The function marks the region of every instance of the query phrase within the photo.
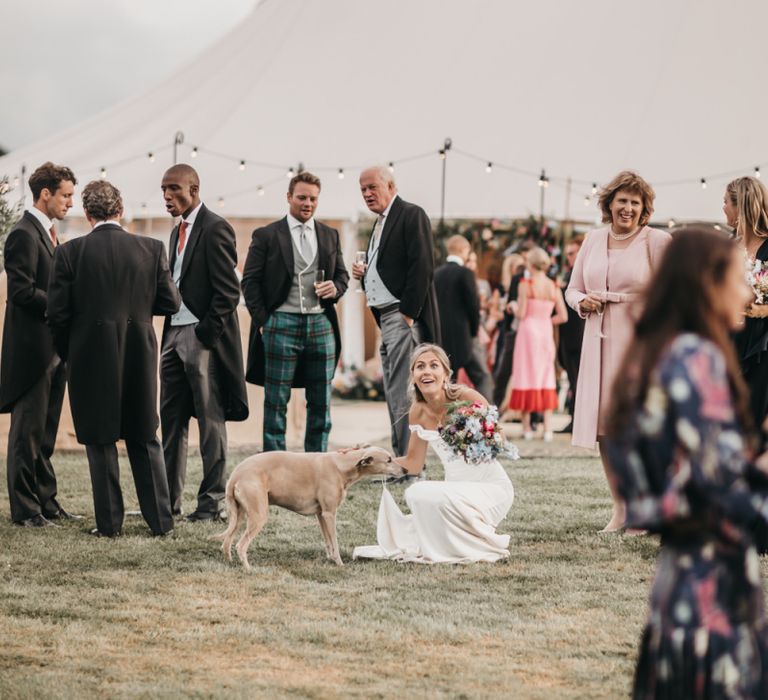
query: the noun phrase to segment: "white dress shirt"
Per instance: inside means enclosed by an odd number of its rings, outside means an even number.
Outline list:
[[[172,273],[173,280],[178,289],[180,280],[184,256],[189,247],[194,231],[194,223],[202,205],[202,201],[183,221],[187,223],[185,244],[180,255],[176,250],[177,255]],[[199,319],[188,309],[182,300],[178,313],[171,316],[171,325],[176,326],[187,325],[199,322]]]
[[[368,255],[368,263],[365,275],[365,287],[368,306],[376,308],[382,308],[400,302],[386,286],[380,277],[377,267],[379,248],[387,217],[398,194],[395,194],[387,207],[378,217],[369,246]]]
[[[317,238],[315,228],[315,222],[313,217],[303,223],[294,217],[289,213],[287,216],[287,223],[294,243],[297,250],[302,251],[301,238],[302,225],[305,229],[306,239],[312,253],[310,260],[305,260],[307,268],[311,264],[316,256],[317,248]]]
[[[26,210],[38,220],[47,234],[53,245],[57,244],[56,243],[51,236],[50,230],[54,226],[54,222],[44,213],[36,207],[34,206]]]

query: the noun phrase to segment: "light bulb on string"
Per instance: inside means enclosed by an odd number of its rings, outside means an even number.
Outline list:
[[[219,197],[218,200],[218,206],[221,208],[223,208],[224,204],[224,197]]]
[[[676,221],[673,219],[669,219],[667,226],[670,229],[675,227],[676,225]]]
[[[538,182],[538,186],[542,188],[547,188],[549,184],[549,180],[546,174],[544,169],[542,169]]]
[[[196,158],[198,154],[198,149],[196,146],[192,148],[190,155],[191,158]]]
[[[394,172],[394,162],[389,162],[388,167],[389,172],[392,173]]]
[[[294,176],[295,172],[293,167],[290,167],[287,172],[286,175],[287,178],[291,178]]]
[[[264,196],[265,192],[264,193],[264,188],[261,186],[260,185],[257,189],[257,194],[260,196]]]
[[[148,158],[151,164],[155,162],[155,157],[152,151],[148,153]]]
[[[246,164],[245,160],[240,160],[239,165],[239,169],[240,171],[244,171],[246,168]]]
[[[598,187],[597,183],[592,183],[591,194],[594,196],[597,192]]]
[[[706,180],[707,179],[702,177],[700,180],[701,187],[703,190],[707,188],[707,184]]]
[[[492,162],[488,162],[486,166],[485,171],[487,173],[491,173],[493,168],[493,166]]]
[[[589,206],[591,201],[591,200],[590,196],[586,195],[584,198],[584,206]]]
[[[338,177],[339,180],[343,180],[345,176],[343,168],[339,168],[337,173]]]
[[[142,214],[145,214],[147,210],[147,206],[146,203],[141,203],[141,210]]]
[[[440,149],[438,153],[441,160],[445,160],[446,156],[446,152],[445,149]]]
[[[104,167],[102,167],[100,171],[101,180],[102,179],[106,179],[107,173],[106,168]]]
[[[756,166],[754,169],[754,176],[759,179],[761,176],[760,166]]]

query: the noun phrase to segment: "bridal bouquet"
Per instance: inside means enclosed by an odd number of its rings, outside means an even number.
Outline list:
[[[498,409],[494,406],[486,406],[479,402],[462,401],[449,404],[446,423],[438,427],[438,432],[443,440],[457,456],[461,456],[468,463],[477,464],[491,461],[502,454],[513,459],[518,459],[517,449],[505,440],[499,424]]]
[[[768,304],[768,263],[756,259],[753,263],[748,261],[747,274],[747,281],[755,295],[755,304],[761,305]]]

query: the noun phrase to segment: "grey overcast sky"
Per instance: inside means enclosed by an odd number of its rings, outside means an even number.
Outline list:
[[[256,0],[220,0],[201,2],[185,0],[3,0],[0,4],[0,147],[11,150],[35,141],[153,86],[208,46],[245,17],[256,4]]]

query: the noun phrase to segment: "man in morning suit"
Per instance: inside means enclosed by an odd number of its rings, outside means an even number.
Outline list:
[[[304,447],[306,452],[326,452],[330,427],[330,385],[340,355],[341,343],[335,304],[347,290],[348,274],[343,261],[338,231],[314,220],[320,192],[320,179],[310,173],[302,171],[290,181],[287,197],[289,212],[286,217],[254,231],[243,273],[242,286],[247,307],[252,317],[246,380],[264,386],[263,451],[285,450],[286,413],[291,387],[305,387],[307,419]],[[315,283],[318,270],[322,273],[323,281]]]
[[[223,501],[226,477],[227,420],[242,421],[249,417],[237,307],[240,297],[240,286],[235,270],[237,260],[235,234],[229,223],[206,208],[199,197],[200,184],[197,172],[190,165],[180,164],[172,167],[164,174],[161,185],[167,212],[183,219],[172,231],[169,247],[172,276],[181,294],[181,306],[178,312],[167,318],[164,326],[161,357],[161,394],[160,411],[164,454],[174,515],[181,515],[186,472],[188,427],[191,416],[197,417],[204,477],[198,490],[196,509],[185,518],[190,522],[209,521],[224,518]]]
[[[367,206],[377,217],[368,247],[366,264],[353,265],[353,276],[362,281],[367,297],[367,302],[381,330],[380,351],[385,392],[392,428],[392,447],[397,456],[406,454],[409,436],[408,416],[410,404],[408,389],[411,353],[419,342],[440,342],[439,319],[433,285],[433,243],[430,221],[423,209],[400,198],[392,174],[386,166],[376,166],[364,170],[360,176],[361,193]]]
[[[448,255],[445,263],[435,270],[434,281],[439,312],[443,347],[450,358],[454,375],[463,368],[479,393],[489,401],[492,397],[493,385],[489,371],[474,351],[474,346],[479,327],[480,317],[480,305],[475,274],[465,265],[471,254],[471,245],[462,235],[453,235],[446,242]]]
[[[158,419],[156,406],[158,351],[152,316],[170,314],[179,307],[179,296],[171,278],[164,246],[158,241],[128,233],[118,224],[124,210],[119,190],[105,180],[90,182],[82,192],[83,207],[92,231],[59,247],[55,253],[48,298],[48,317],[57,351],[68,362],[70,404],[78,442],[85,444],[91,478],[97,527],[90,534],[113,538],[121,533],[124,514],[116,441],[124,438],[141,511],[154,536],[167,535],[173,528],[167,480],[160,442],[157,437]]]
[[[7,458],[7,478],[12,522],[20,526],[41,527],[51,525],[50,519],[77,519],[64,510],[57,501],[57,482],[51,461],[56,439],[66,382],[66,367],[55,350],[51,333],[46,324],[47,293],[51,266],[57,241],[55,221],[63,219],[71,207],[76,179],[71,169],[48,162],[35,170],[29,179],[34,204],[14,226],[6,239],[4,254],[8,288],[0,366],[0,412],[11,413]]]

